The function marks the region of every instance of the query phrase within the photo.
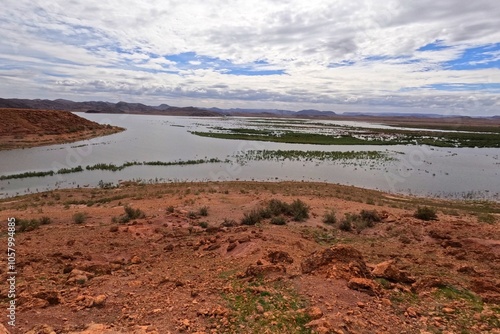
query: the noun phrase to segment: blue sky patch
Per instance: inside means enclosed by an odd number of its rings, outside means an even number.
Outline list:
[[[480,84],[458,83],[449,84],[447,83],[443,83],[439,84],[432,84],[423,87],[426,88],[442,91],[497,91],[497,93],[500,89],[500,83],[488,83]]]
[[[443,45],[443,41],[441,40],[437,40],[433,42],[423,46],[420,48],[416,50],[418,51],[438,51],[450,48],[450,46]]]
[[[500,68],[500,43],[496,43],[483,46],[472,48],[466,49],[463,53],[460,58],[446,62],[444,65],[445,69],[452,70],[472,70],[494,68]]]
[[[166,59],[176,63],[176,67],[182,70],[211,69],[225,74],[249,76],[280,75],[285,74],[285,71],[280,69],[266,69],[270,64],[263,60],[259,60],[252,63],[244,64],[234,64],[230,61],[214,57],[199,55],[194,52],[187,52],[178,54],[165,56]]]

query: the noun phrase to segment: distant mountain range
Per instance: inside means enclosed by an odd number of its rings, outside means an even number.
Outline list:
[[[329,117],[337,115],[333,111],[303,110],[297,112],[288,110],[268,109],[242,109],[238,108],[234,109],[207,108],[187,107],[179,107],[162,104],[158,106],[150,106],[140,103],[133,103],[123,102],[114,103],[98,101],[77,102],[61,99],[54,100],[28,99],[6,99],[0,98],[0,108],[40,109],[47,110],[64,110],[76,112],[99,113],[113,113],[148,114],[191,116],[222,116],[226,115],[237,116],[247,116],[252,115],[267,116],[310,117]]]
[[[210,108],[186,107],[178,107],[165,104],[161,104],[157,106],[151,106],[140,103],[136,103],[120,102],[116,103],[97,101],[76,102],[62,99],[53,100],[31,99],[8,99],[0,98],[0,108],[9,108],[51,110],[64,110],[76,112],[99,113],[153,114],[160,115],[190,116],[201,117],[240,116],[275,117],[324,118],[341,118],[392,117],[417,118],[472,118],[470,117],[459,117],[455,115],[448,116],[444,115],[425,113],[390,113],[345,112],[340,115],[332,111],[323,111],[311,109],[296,111],[277,109],[250,109],[240,108],[222,109],[214,107]],[[489,117],[478,117],[499,120],[500,116],[493,116]]]

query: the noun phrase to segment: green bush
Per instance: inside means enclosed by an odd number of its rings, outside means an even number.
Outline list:
[[[166,210],[167,213],[174,213],[175,208],[173,208],[175,207],[171,205],[167,207]]]
[[[87,218],[87,215],[85,213],[81,212],[78,212],[73,215],[73,220],[76,224],[80,224],[84,223]]]
[[[203,222],[199,222],[198,225],[203,228],[205,229],[208,228],[209,225],[208,222],[204,221]]]
[[[112,218],[112,222],[124,223],[128,223],[130,220],[135,219],[140,219],[145,218],[145,215],[143,211],[139,209],[135,209],[127,205],[127,206],[124,207],[125,214],[118,217],[114,217]]]
[[[34,219],[28,220],[20,219],[16,219],[16,228],[17,232],[27,232],[35,230],[35,229],[39,228],[40,224],[39,220]]]
[[[425,206],[423,207],[418,207],[415,213],[414,212],[414,217],[425,221],[436,220],[437,218],[436,210],[435,209],[430,207]]]
[[[285,225],[286,223],[286,219],[282,216],[276,216],[271,219],[270,223],[274,225]]]
[[[244,217],[242,218],[241,223],[243,225],[255,225],[261,222],[262,216],[261,218],[261,213],[257,210],[253,210],[247,213],[244,213]]]
[[[373,210],[362,210],[360,213],[361,219],[365,222],[368,227],[373,227],[375,224],[376,223],[381,221],[382,220],[377,211]]]
[[[299,199],[296,199],[290,206],[290,212],[292,216],[294,221],[303,221],[309,218],[309,206]]]
[[[208,216],[208,207],[206,206],[204,206],[200,208],[198,212],[199,215],[204,217]]]
[[[322,220],[323,222],[324,223],[330,225],[334,225],[337,223],[337,219],[335,211],[332,209],[324,215]]]
[[[271,199],[268,204],[267,207],[270,212],[273,216],[277,216],[281,214],[288,215],[290,215],[290,205],[280,200],[275,199]]]
[[[224,217],[223,223],[222,221],[221,226],[226,227],[233,227],[237,225],[236,221],[231,219],[225,218]]]
[[[131,220],[132,219],[141,219],[145,217],[145,216],[144,212],[139,209],[133,209],[133,208],[129,206],[125,206],[124,211],[125,211],[125,215]]]
[[[350,220],[344,219],[343,219],[340,224],[339,227],[340,230],[345,231],[351,231],[352,229],[352,224]]]

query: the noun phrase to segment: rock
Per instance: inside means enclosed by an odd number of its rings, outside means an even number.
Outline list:
[[[380,294],[380,290],[376,283],[370,279],[362,278],[355,277],[355,278],[350,279],[347,284],[347,286],[351,289],[366,293],[370,295],[376,295]]]
[[[256,307],[256,309],[257,313],[262,314],[263,314],[265,310],[264,309],[262,305],[260,304],[259,303]]]
[[[293,263],[293,259],[287,252],[281,251],[270,251],[266,256],[268,261],[274,264],[283,263],[287,263],[289,264]]]
[[[315,252],[308,256],[301,264],[302,273],[307,274],[326,266],[330,269],[328,275],[329,277],[349,279],[351,277],[371,277],[371,274],[366,265],[360,252],[351,246],[343,245],[337,245],[319,252]]]
[[[233,242],[231,242],[227,247],[227,252],[229,252],[233,250],[233,249],[237,247],[237,243]]]
[[[206,249],[205,247],[205,251],[212,251],[220,248],[222,246],[219,244],[214,243],[214,244],[209,245]]]
[[[140,264],[142,261],[140,257],[136,255],[132,257],[130,261],[131,264]]]
[[[394,261],[386,261],[376,265],[374,269],[372,270],[372,274],[374,277],[383,278],[393,282],[412,283],[416,281],[409,277],[407,272],[400,270],[395,266]]]
[[[172,252],[174,249],[174,245],[172,244],[168,244],[164,247],[164,251],[168,252]]]
[[[0,334],[10,334],[10,333],[3,324],[0,323]]]
[[[414,318],[416,318],[418,316],[418,312],[416,308],[414,307],[408,307],[406,310],[407,317],[408,316]]]
[[[245,277],[251,277],[266,276],[272,274],[282,274],[286,273],[286,268],[282,265],[266,264],[268,265],[249,265],[246,270],[245,275]]]
[[[111,327],[103,324],[91,324],[86,327],[86,329],[80,332],[71,332],[68,334],[105,334],[120,333],[111,329]]]
[[[441,243],[441,246],[444,248],[452,247],[450,248],[462,248],[463,246],[461,242],[454,240],[446,240]]]
[[[93,301],[93,306],[99,307],[103,307],[107,298],[107,296],[102,294],[95,297]]]
[[[448,307],[444,307],[442,310],[444,313],[449,314],[454,313],[455,311],[455,309],[453,308]]]
[[[111,227],[110,227],[109,231],[112,232],[118,232],[119,229],[118,226],[113,226]]]
[[[445,232],[436,230],[432,230],[428,232],[428,235],[433,238],[436,239],[443,240],[447,240],[452,238]]]
[[[47,301],[49,306],[57,305],[61,303],[62,303],[62,299],[58,291],[40,291],[42,292],[34,293],[33,297]]]
[[[238,240],[238,241],[240,244],[249,242],[251,241],[251,237],[248,235],[239,239]]]
[[[321,309],[318,307],[310,307],[305,310],[305,313],[310,319],[315,320],[319,319],[323,317],[323,313]]]
[[[432,288],[441,287],[448,285],[444,280],[438,277],[432,276],[426,276],[419,278],[416,282],[412,284],[411,289],[416,292],[424,291],[428,290]]]
[[[68,277],[67,283],[74,283],[83,284],[87,282],[90,279],[94,277],[94,275],[88,272],[77,269],[73,269],[70,273]]]
[[[473,276],[476,276],[480,274],[475,270],[475,268],[474,267],[466,265],[462,266],[457,269],[458,272]]]
[[[311,321],[304,326],[307,328],[314,329],[314,333],[319,333],[324,334],[331,333],[331,324],[324,318],[319,318],[321,319],[316,319]]]
[[[40,325],[36,326],[30,330],[24,333],[27,334],[56,334],[56,333],[52,327],[48,325],[44,324],[45,325]]]

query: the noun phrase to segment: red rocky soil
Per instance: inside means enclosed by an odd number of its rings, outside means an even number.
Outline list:
[[[500,333],[500,233],[498,227],[499,204],[488,204],[496,223],[483,223],[477,218],[486,209],[482,205],[394,196],[357,188],[315,183],[271,183],[235,182],[150,185],[125,184],[115,189],[62,190],[0,201],[0,218],[35,219],[49,216],[50,222],[28,231],[16,232],[17,268],[17,327],[10,327],[4,315],[1,321],[10,333],[336,333]],[[309,218],[301,223],[286,216],[286,225],[272,225],[267,218],[257,225],[247,226],[239,224],[244,213],[267,205],[272,198],[289,203],[299,198],[310,207]],[[350,231],[341,231],[339,224],[327,225],[322,222],[324,212],[334,208],[339,221],[348,213],[358,213],[362,210],[375,210],[382,219],[371,227],[361,225]],[[437,209],[438,220],[425,221],[412,217],[417,205],[428,205]],[[145,217],[120,222],[125,205],[144,211]],[[1,308],[5,311],[8,304],[6,283],[1,285]],[[6,282],[6,258],[1,258],[1,281]],[[2,245],[6,245],[6,222],[2,227]],[[78,224],[74,213],[82,213],[85,218]],[[204,216],[203,207],[209,208]]]
[[[115,126],[98,124],[78,116],[68,111],[48,110],[12,109],[0,108],[0,116],[2,121],[0,123],[0,150],[7,149],[21,148],[72,142],[107,135],[124,130]]]

